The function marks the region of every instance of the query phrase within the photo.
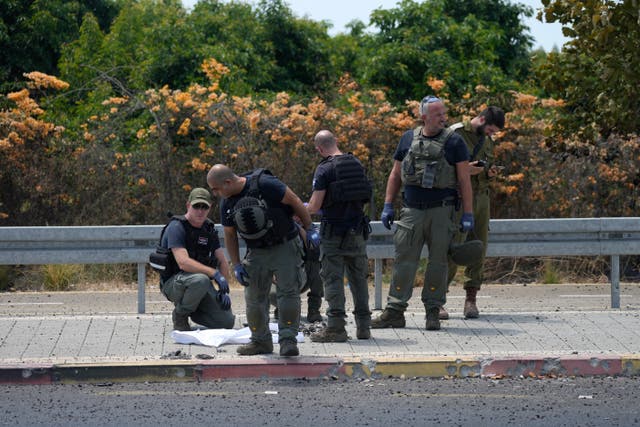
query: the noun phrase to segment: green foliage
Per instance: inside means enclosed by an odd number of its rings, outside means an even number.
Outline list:
[[[42,274],[44,289],[48,291],[63,291],[68,289],[70,285],[74,283],[79,277],[83,270],[81,265],[51,264],[42,266],[41,272]]]
[[[546,259],[543,262],[543,268],[541,282],[545,284],[556,284],[561,283],[561,275],[559,271],[553,261],[554,260]]]
[[[328,47],[329,40],[326,24],[304,19],[294,18],[291,11],[283,0],[261,0],[259,4],[258,18],[264,29],[267,43],[271,45],[273,49],[275,68],[271,83],[266,89],[278,92],[287,91],[301,93],[321,89],[331,75]]]
[[[276,66],[273,57],[273,46],[266,41],[266,34],[264,29],[250,4],[235,2],[222,2],[218,0],[203,0],[198,2],[188,18],[189,31],[193,33],[195,37],[198,65],[208,58],[216,58],[230,68],[231,72],[221,83],[222,87],[236,94],[241,95],[250,93],[254,90],[268,87],[271,83]],[[204,82],[203,75],[196,75],[193,82]]]
[[[638,22],[638,3],[634,0],[627,0],[614,2],[601,0],[544,0],[544,17],[547,22],[558,22],[562,24],[565,36],[573,38],[565,46],[561,53],[549,55],[549,61],[537,70],[544,89],[551,95],[565,100],[567,115],[561,125],[565,135],[577,132],[582,140],[593,141],[600,136],[605,139],[613,132],[625,133],[637,131],[640,126],[640,75],[637,71],[640,67],[640,26]]]
[[[362,68],[362,76],[370,85],[388,87],[392,101],[398,103],[427,93],[426,82],[430,77],[445,80],[452,100],[457,100],[474,89],[478,85],[485,85],[497,93],[517,86],[516,80],[526,77],[528,70],[527,54],[532,39],[524,33],[525,29],[517,18],[521,14],[531,14],[529,9],[496,0],[484,0],[457,2],[450,2],[443,0],[430,0],[419,3],[411,0],[402,0],[395,9],[375,10],[371,16],[371,24],[379,30],[368,38],[366,55],[367,59]]]
[[[0,265],[0,292],[3,292],[9,290],[12,284],[12,266]]]
[[[90,10],[97,18],[103,29],[108,27],[117,12],[117,3],[113,0],[55,0],[39,1],[3,0],[0,4],[0,50],[4,59],[0,64],[0,90],[4,91],[16,88],[22,79],[22,74],[26,72],[39,71],[49,74],[57,74],[57,64],[62,46],[77,38],[82,16]]]
[[[528,53],[532,45],[533,39],[529,33],[529,28],[522,23],[522,17],[531,17],[533,13],[532,9],[517,2],[510,2],[503,0],[445,0],[445,12],[457,22],[463,22],[472,16],[479,21],[487,23],[498,28],[499,32],[497,37],[493,39],[493,50],[495,54],[495,62],[500,69],[511,78],[520,81],[525,80],[530,72],[530,63]]]

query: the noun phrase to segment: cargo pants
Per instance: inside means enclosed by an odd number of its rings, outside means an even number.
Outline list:
[[[179,272],[168,279],[161,284],[161,291],[169,301],[173,302],[177,314],[184,315],[188,315],[194,322],[211,329],[225,328],[230,329],[234,327],[235,317],[231,309],[223,311],[217,298],[218,292],[214,287],[211,281],[205,274],[199,273],[193,273]]]
[[[448,270],[448,250],[455,231],[455,226],[453,220],[455,212],[454,206],[441,206],[426,209],[402,208],[399,220],[395,222],[397,227],[393,237],[395,249],[395,259],[387,303],[387,307],[400,312],[404,312],[412,295],[415,279],[423,247],[426,243],[429,252],[428,263],[425,273],[421,299],[426,309],[442,306],[446,303],[446,297]]]
[[[369,309],[368,278],[368,264],[366,252],[366,242],[361,232],[348,231],[343,235],[332,235],[323,230],[322,235],[320,257],[321,266],[320,273],[324,287],[324,293],[328,306],[326,313],[328,318],[327,327],[334,329],[344,329],[346,323],[345,298],[345,285],[344,281],[345,275],[354,301],[354,309],[353,313],[357,327],[366,329],[370,327],[371,313]]]
[[[263,248],[249,248],[243,263],[249,276],[249,284],[244,291],[246,306],[247,321],[251,332],[251,342],[271,342],[272,338],[269,328],[269,295],[272,283],[275,277],[276,287],[276,296],[279,313],[278,325],[279,329],[279,342],[286,340],[295,340],[298,333],[300,318],[300,289],[305,277],[302,255],[302,243],[299,237],[274,246]]]

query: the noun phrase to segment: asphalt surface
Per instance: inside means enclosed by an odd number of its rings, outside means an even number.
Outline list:
[[[347,343],[313,343],[307,338],[299,345],[301,357],[279,358],[277,344],[273,355],[241,357],[236,354],[236,345],[209,346],[177,344],[172,337],[171,306],[153,286],[146,289],[146,314],[137,314],[137,295],[135,291],[104,292],[0,293],[0,383],[34,384],[118,381],[200,381],[234,378],[313,378],[460,377],[596,376],[600,375],[633,376],[640,374],[640,284],[622,283],[621,288],[621,309],[610,309],[610,289],[608,284],[538,285],[486,285],[478,296],[480,319],[464,319],[462,315],[463,292],[460,286],[453,287],[448,297],[451,320],[443,321],[441,331],[425,331],[423,306],[419,299],[420,289],[416,289],[407,312],[407,328],[372,330],[371,340],[356,340],[352,315],[348,320],[347,330],[351,338]],[[232,289],[232,297],[237,329],[242,328],[246,320],[241,289]],[[302,328],[305,333],[323,326],[303,323]],[[303,298],[303,315],[307,304]]]
[[[53,384],[28,386],[0,385],[0,414],[0,426],[57,427],[123,426],[152,427],[175,425],[192,426],[315,426],[417,426],[434,425],[468,427],[495,427],[508,426],[531,427],[567,426],[584,427],[592,426],[625,427],[640,425],[640,408],[637,404],[640,394],[636,378],[603,376],[564,378],[504,378],[499,380],[479,378],[449,379],[420,378],[346,379],[304,379],[232,380],[194,383],[154,383]]]

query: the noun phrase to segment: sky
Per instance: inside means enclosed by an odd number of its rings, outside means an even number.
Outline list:
[[[398,0],[285,0],[295,15],[299,17],[307,17],[316,21],[326,20],[333,24],[328,34],[333,35],[345,31],[345,25],[356,18],[367,24],[370,13],[375,9],[379,8],[388,9],[396,7]],[[556,45],[559,49],[567,39],[562,35],[560,23],[543,23],[534,18],[538,10],[542,8],[542,0],[510,0],[533,7],[534,16],[525,20],[525,24],[530,28],[530,33],[534,39],[533,48],[542,47],[546,52],[551,51]],[[198,0],[182,0],[185,7],[191,8]],[[247,1],[256,5],[258,1]]]

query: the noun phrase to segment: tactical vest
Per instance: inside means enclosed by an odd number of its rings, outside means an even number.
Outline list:
[[[196,228],[191,225],[184,215],[174,215],[167,224],[163,227],[155,256],[152,261],[153,268],[159,271],[162,279],[166,280],[180,271],[180,269],[175,259],[171,250],[161,246],[163,236],[168,225],[175,220],[180,221],[185,230],[185,246],[190,258],[194,259],[203,264],[217,269],[218,265],[218,261],[214,253],[220,246],[215,224],[207,218],[201,228]]]
[[[457,179],[455,167],[448,162],[445,157],[444,147],[446,142],[453,133],[453,130],[446,128],[439,134],[437,138],[427,138],[422,135],[422,127],[418,127],[414,130],[411,146],[402,162],[401,177],[403,184],[417,186],[428,189],[441,189],[456,188],[457,184]]]
[[[468,149],[470,156],[470,162],[476,160],[482,160],[486,163],[485,172],[490,166],[494,164],[493,143],[491,137],[485,136],[483,142],[480,142],[478,137],[468,121],[457,123],[449,127],[462,137]],[[470,176],[472,187],[475,195],[479,192],[486,192],[489,187],[490,180],[486,172]]]
[[[239,235],[244,239],[248,248],[261,248],[275,246],[293,238],[298,235],[297,229],[293,223],[291,213],[279,206],[270,206],[268,201],[264,199],[260,190],[260,179],[263,173],[273,175],[269,170],[261,168],[256,170],[247,177],[249,181],[249,188],[246,194],[237,201],[227,218],[234,223]]]
[[[366,176],[364,169],[361,164],[351,153],[341,155],[327,158],[324,162],[332,162],[335,170],[336,180],[330,183],[323,201],[322,208],[325,209],[336,203],[347,202],[357,202],[361,204],[369,203],[372,193],[372,184]]]

